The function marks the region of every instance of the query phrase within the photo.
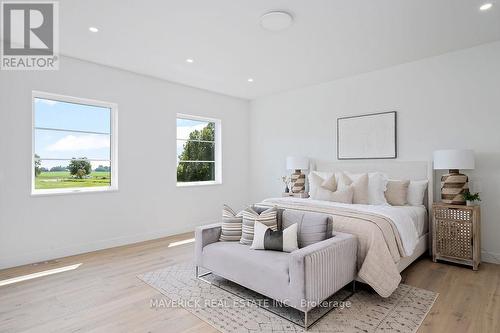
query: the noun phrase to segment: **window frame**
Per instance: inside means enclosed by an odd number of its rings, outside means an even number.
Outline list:
[[[177,136],[177,119],[182,119],[198,121],[209,122],[213,122],[215,125],[214,150],[214,160],[215,176],[215,180],[205,181],[183,182],[177,182],[177,149],[176,147],[175,150],[176,156],[175,161],[176,165],[175,170],[175,174],[176,186],[179,187],[205,186],[214,185],[222,185],[222,154],[221,125],[221,121],[220,119],[181,113],[176,113],[176,135],[175,142],[177,147],[177,141],[180,139]]]
[[[32,140],[30,175],[31,181],[31,196],[61,195],[83,193],[111,192],[118,191],[118,105],[115,103],[107,102],[91,99],[32,90],[32,122],[31,126]],[[35,98],[55,100],[62,102],[87,105],[106,108],[110,108],[110,159],[111,173],[110,178],[111,182],[110,186],[82,187],[50,189],[35,189],[35,175],[34,171],[35,155]]]

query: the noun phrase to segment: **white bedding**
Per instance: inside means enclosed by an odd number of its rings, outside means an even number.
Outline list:
[[[405,252],[405,256],[412,256],[420,237],[427,232],[427,211],[425,206],[401,206],[379,205],[345,204],[334,202],[309,199],[305,199],[290,197],[265,199],[264,202],[269,200],[278,201],[289,204],[295,202],[308,205],[312,208],[316,206],[327,207],[342,207],[381,215],[391,219],[399,232],[402,244]]]

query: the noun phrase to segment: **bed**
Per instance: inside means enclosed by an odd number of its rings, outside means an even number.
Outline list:
[[[389,297],[401,281],[400,273],[416,259],[427,251],[429,247],[429,219],[433,196],[432,169],[429,162],[391,161],[347,161],[331,162],[316,160],[313,164],[312,171],[348,171],[354,173],[367,173],[377,171],[387,174],[390,179],[428,180],[428,184],[423,206],[384,206],[348,204],[317,200],[288,197],[270,198],[263,200],[260,205],[299,210],[319,212],[331,215],[334,219],[334,227],[337,231],[351,233],[358,237],[358,276],[357,280],[368,284],[383,297]]]

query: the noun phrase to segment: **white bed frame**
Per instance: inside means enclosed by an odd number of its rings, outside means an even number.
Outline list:
[[[428,233],[421,236],[414,252],[412,256],[408,257],[402,258],[398,264],[398,268],[400,272],[409,266],[414,261],[423,254],[430,248],[431,220],[432,216],[433,190],[434,188],[432,163],[428,161],[410,161],[388,160],[360,160],[338,161],[312,160],[310,169],[316,171],[325,171],[329,172],[336,171],[348,171],[354,173],[366,173],[378,171],[387,174],[389,178],[394,179],[427,180],[429,181],[426,194],[424,198],[424,203],[427,209],[428,215]]]

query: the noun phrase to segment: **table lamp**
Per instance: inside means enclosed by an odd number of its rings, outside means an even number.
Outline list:
[[[458,169],[474,169],[475,166],[474,151],[467,149],[451,149],[447,150],[438,150],[434,152],[434,170],[444,169],[448,169],[449,173],[442,176],[441,179],[441,198],[443,203],[461,205],[465,205],[465,201],[462,194],[469,191],[468,177],[465,175],[460,173]]]

